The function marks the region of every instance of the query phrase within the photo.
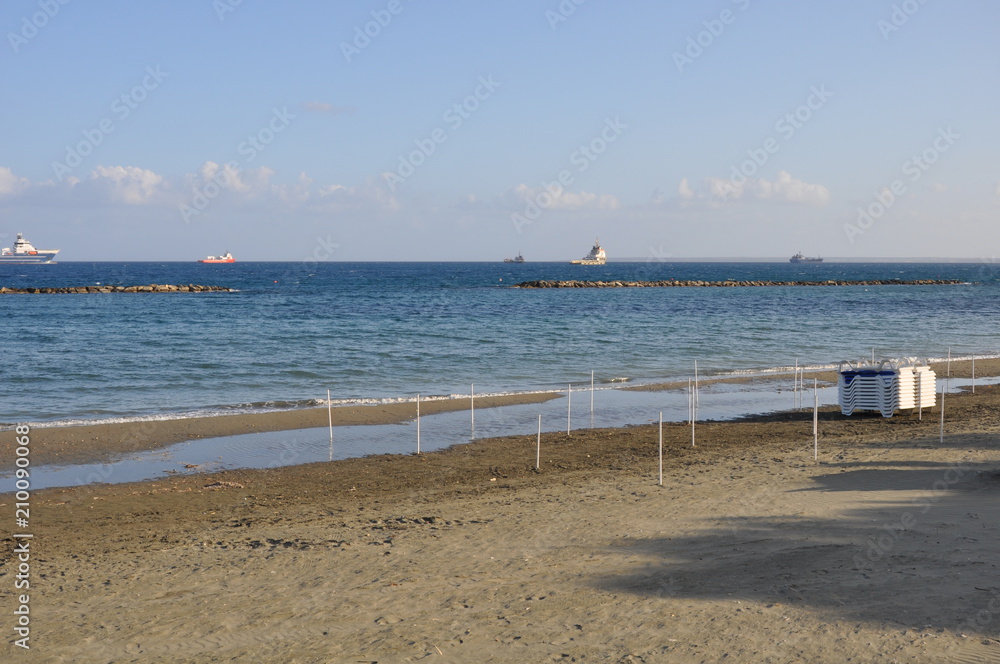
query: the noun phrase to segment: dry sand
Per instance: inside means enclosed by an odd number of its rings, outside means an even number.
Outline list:
[[[939,444],[937,410],[915,417],[841,416],[832,409],[822,412],[820,463],[812,460],[811,412],[701,425],[695,450],[684,425],[665,426],[664,486],[657,486],[656,429],[648,426],[544,435],[541,472],[535,472],[533,435],[482,441],[420,456],[382,456],[284,468],[189,476],[133,484],[45,490],[31,496],[31,650],[7,646],[3,661],[22,662],[622,662],[1000,662],[1000,457],[1000,390],[982,387],[976,395],[948,396],[945,442]],[[14,563],[10,538],[3,542],[0,572],[0,624],[12,640]],[[0,495],[0,514],[11,523],[14,499]]]

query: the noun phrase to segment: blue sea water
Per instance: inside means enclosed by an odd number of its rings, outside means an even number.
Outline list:
[[[703,374],[762,371],[793,365],[820,366],[871,355],[943,357],[950,347],[954,356],[1000,354],[1000,272],[991,264],[612,263],[586,267],[557,263],[240,263],[216,265],[189,263],[62,263],[38,266],[0,265],[0,285],[11,287],[110,284],[191,283],[230,286],[239,292],[189,294],[0,295],[0,423],[48,423],[191,415],[316,405],[330,389],[336,401],[392,400],[422,395],[468,394],[473,382],[478,394],[563,389],[568,383],[589,384],[592,370],[601,385],[621,377],[637,383],[687,378],[696,359]],[[786,280],[955,278],[970,283],[958,286],[591,289],[521,290],[510,286],[530,279],[674,279]]]

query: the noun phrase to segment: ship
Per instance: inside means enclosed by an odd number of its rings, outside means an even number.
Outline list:
[[[233,257],[231,253],[227,252],[223,255],[219,256],[208,256],[205,258],[198,261],[200,263],[231,263],[235,262],[235,258]]]
[[[17,233],[13,249],[9,248],[3,248],[0,252],[0,263],[27,264],[40,264],[51,263],[60,249],[48,250],[36,249],[31,243],[25,240],[22,233]]]
[[[606,262],[606,252],[597,239],[593,247],[588,255],[580,259],[571,260],[571,264],[588,265],[604,265]]]
[[[525,260],[519,251],[517,256],[513,258],[504,258],[504,263],[524,263]]]
[[[800,252],[792,256],[789,260],[790,263],[819,263],[823,262],[823,258],[819,257],[806,257]]]

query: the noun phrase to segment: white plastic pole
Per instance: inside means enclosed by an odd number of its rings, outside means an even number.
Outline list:
[[[332,414],[332,403],[331,396],[329,388],[327,391],[328,397],[327,401],[328,409],[329,431],[330,448],[329,449],[329,460],[332,461],[333,457],[333,437]]]
[[[418,393],[416,400],[416,443],[417,445],[416,452],[418,455],[421,453],[420,446],[420,396]]]
[[[949,347],[948,350],[947,370],[946,374],[946,378],[950,379],[950,375],[951,353],[951,347]]]
[[[659,438],[658,443],[659,453],[658,451],[659,459],[659,485],[663,486],[663,444],[662,411],[659,412]]]
[[[695,446],[695,428],[696,412],[695,399],[694,394],[692,390],[692,384],[689,378],[689,388],[691,403],[691,436],[692,448],[696,447]]]
[[[917,378],[917,391],[918,413],[918,421],[922,421],[922,385],[923,381],[920,372],[914,371]]]
[[[571,425],[571,399],[572,387],[569,383],[567,394],[567,435],[570,435]]]
[[[693,423],[693,410],[692,387],[692,382],[690,378],[688,380],[687,398],[688,396],[688,416],[689,424]]]
[[[698,405],[700,405],[699,382],[698,368],[698,364],[697,360],[694,360],[694,389],[695,409],[697,410]]]
[[[799,406],[799,396],[798,392],[799,384],[799,374],[798,361],[796,358],[795,362],[795,366],[793,376],[793,409],[797,409]]]
[[[799,384],[798,388],[799,398],[799,408],[803,408],[804,390],[805,392],[804,383],[804,368],[800,366],[799,371]]]
[[[875,349],[874,346],[872,349],[871,360],[873,366],[875,363]]]
[[[814,378],[814,405],[813,422],[814,444],[814,460],[818,460],[818,379]]]
[[[471,429],[471,439],[475,440],[475,421],[474,398],[474,383],[470,385],[470,407]]]
[[[541,431],[541,419],[542,417],[540,413],[538,416],[538,424],[536,444],[536,470],[540,470],[540,453]]]
[[[591,375],[591,392],[590,396],[591,398],[590,407],[591,423],[591,427],[593,427],[594,415],[594,392],[595,388],[594,375],[594,370],[592,370]]]
[[[939,442],[943,445],[944,427],[944,417],[945,395],[945,383],[942,383],[941,398],[940,429],[940,435]]]

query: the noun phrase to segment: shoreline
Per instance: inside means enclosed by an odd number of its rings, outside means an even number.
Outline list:
[[[255,433],[327,427],[329,423],[327,407],[283,411],[155,420],[49,427],[32,427],[31,432],[32,465],[94,463],[110,461],[114,457],[125,454],[155,450],[186,441]],[[416,408],[414,401],[386,404],[335,406],[333,410],[335,426],[394,424],[415,418]],[[563,396],[559,393],[547,392],[475,397],[476,410],[506,406],[539,403]],[[421,416],[469,409],[469,399],[435,399],[420,402]],[[15,430],[0,431],[0,471],[11,471],[15,457]]]
[[[541,471],[535,471],[535,435],[486,439],[420,455],[383,455],[260,470],[234,470],[133,483],[45,489],[32,494],[32,552],[44,552],[44,575],[32,578],[32,661],[105,660],[206,663],[221,660],[396,661],[440,658],[510,664],[528,661],[825,661],[834,650],[844,661],[988,661],[997,654],[994,623],[976,623],[993,598],[995,550],[1000,544],[1000,505],[991,498],[999,485],[1000,386],[949,398],[944,444],[938,442],[938,417],[841,416],[835,407],[821,413],[820,461],[812,461],[811,413],[791,412],[704,425],[698,447],[691,449],[686,425],[664,425],[664,484],[657,485],[656,425],[542,434]],[[14,569],[0,566],[4,585],[12,586]],[[13,513],[13,496],[4,494],[0,503]]]
[[[699,377],[699,385],[707,385],[720,383],[737,384],[765,384],[770,382],[787,381],[793,371],[785,371],[733,376],[729,375],[704,377]],[[826,386],[837,385],[840,373],[835,369],[824,368],[820,369],[801,368],[803,375],[816,379]],[[1000,358],[976,359],[976,378],[990,378],[1000,376]],[[683,381],[675,381],[623,387],[622,389],[637,391],[657,391],[687,389],[687,379]],[[950,378],[972,379],[972,360],[952,360],[950,364]],[[928,363],[938,379],[945,378],[948,373],[948,361],[934,361]],[[810,387],[807,382],[806,387]]]
[[[317,407],[282,411],[154,420],[47,427],[41,426],[31,428],[32,459],[33,465],[99,463],[106,463],[122,455],[159,449],[180,442],[245,434],[328,427],[327,407]],[[388,404],[344,405],[333,407],[335,426],[394,424],[411,420],[416,415],[414,401]],[[475,397],[476,410],[543,402],[562,397],[563,392],[529,392],[505,395]],[[790,380],[790,373],[769,373],[752,375],[703,377],[699,385],[727,384],[766,385]],[[421,415],[467,410],[470,401],[465,398],[421,400]],[[16,433],[13,429],[0,431],[0,473],[13,470]],[[687,381],[668,382],[615,388],[625,391],[662,391],[686,389]],[[976,360],[976,376],[982,378],[1000,375],[1000,358]],[[819,380],[827,386],[837,384],[837,370],[804,370],[804,375]],[[951,377],[971,378],[971,360],[952,360]],[[944,378],[947,368],[946,362],[935,362],[930,365],[939,378]]]

